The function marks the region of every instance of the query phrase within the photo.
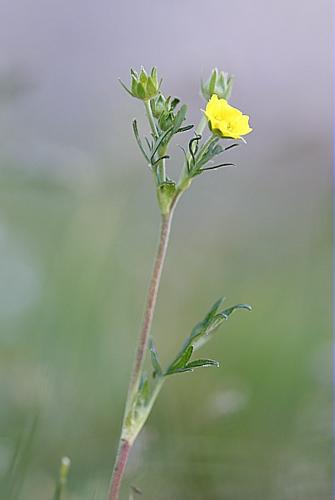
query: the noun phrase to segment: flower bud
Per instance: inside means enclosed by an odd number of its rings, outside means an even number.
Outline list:
[[[154,118],[158,119],[165,110],[166,112],[166,100],[164,96],[160,93],[156,98],[151,101],[151,108]]]
[[[131,68],[131,85],[129,90],[124,83],[120,79],[120,82],[127,92],[131,94],[132,96],[144,101],[148,101],[158,95],[159,91],[160,84],[158,81],[157,69],[153,67],[149,76],[143,67],[142,67],[139,74]]]
[[[228,100],[231,95],[233,83],[233,76],[229,74],[222,71],[218,72],[217,68],[213,69],[210,77],[205,83],[201,81],[201,93],[205,100],[209,101],[213,94],[215,94],[220,98]]]
[[[158,124],[161,131],[165,131],[174,125],[176,117],[175,109],[178,105],[180,101],[177,97],[173,98],[169,95],[166,99],[163,94],[159,93],[159,95],[155,98],[150,101],[150,104],[153,116],[158,120]]]

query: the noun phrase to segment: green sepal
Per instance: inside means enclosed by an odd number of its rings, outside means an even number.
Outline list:
[[[212,74],[210,78],[209,84],[208,86],[210,95],[211,95],[215,92],[215,88],[216,82],[218,76],[218,72],[216,68],[212,71]]]
[[[131,79],[131,87],[132,95],[135,96],[136,96],[137,90],[137,80],[132,74]]]
[[[146,98],[146,91],[144,86],[140,80],[137,84],[136,93],[137,97],[142,100]]]
[[[158,88],[159,87],[158,76],[157,68],[155,67],[153,67],[151,71],[151,79],[156,88]]]
[[[147,91],[147,95],[151,97],[151,96],[155,96],[157,93],[157,86],[156,86],[151,78],[149,78],[147,82],[146,91]]]
[[[139,74],[135,71],[132,68],[130,72],[131,78],[131,85],[130,83],[131,90],[128,89],[124,83],[120,81],[122,85],[129,94],[143,101],[147,101],[155,97],[159,92],[159,88],[160,84],[158,83],[157,68],[152,68],[150,76],[149,77],[147,73],[143,67],[142,67]]]
[[[223,72],[223,71],[218,72],[217,68],[213,68],[210,76],[206,82],[201,81],[201,93],[206,101],[209,101],[213,94],[216,94],[220,98],[229,99],[231,95],[233,83],[233,76]]]
[[[148,76],[144,68],[142,66],[139,76],[139,80],[143,85],[144,86],[145,86],[148,80]]]

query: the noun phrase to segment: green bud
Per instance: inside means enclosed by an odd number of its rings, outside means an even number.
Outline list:
[[[158,96],[150,101],[150,104],[153,115],[158,121],[158,124],[161,131],[165,132],[170,128],[176,126],[176,130],[179,128],[184,118],[184,115],[181,116],[180,109],[177,113],[175,110],[180,101],[177,97],[172,99],[169,95],[166,99],[163,94],[160,93]]]
[[[223,71],[218,72],[217,68],[214,68],[209,78],[205,83],[201,81],[201,93],[205,100],[209,101],[213,94],[215,94],[220,98],[229,99],[231,95],[233,83],[233,76],[223,72]]]
[[[166,109],[166,101],[163,95],[159,94],[156,98],[156,99],[151,100],[151,107],[153,115],[157,120]]]
[[[146,90],[144,85],[140,80],[137,84],[136,91],[137,91],[136,96],[140,99],[145,100],[146,94]]]
[[[134,97],[144,101],[147,101],[157,96],[159,92],[159,84],[158,80],[157,69],[153,67],[149,76],[143,67],[142,67],[139,74],[131,68],[131,83],[130,90],[120,79],[120,82],[127,92]]]

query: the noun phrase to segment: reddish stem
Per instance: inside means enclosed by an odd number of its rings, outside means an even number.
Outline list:
[[[137,390],[144,361],[148,345],[149,336],[151,328],[157,298],[160,281],[168,244],[172,217],[172,211],[168,214],[162,216],[161,229],[158,249],[152,273],[147,299],[147,301],[142,329],[139,336],[137,349],[133,371],[129,388],[130,392],[129,396]]]
[[[127,441],[122,439],[120,442],[120,446],[115,463],[113,473],[109,494],[108,496],[109,500],[114,500],[118,499],[122,480],[126,465],[128,460],[129,454],[131,447],[130,443]]]
[[[158,248],[151,277],[144,317],[143,325],[139,335],[134,365],[129,386],[125,414],[125,418],[138,389],[140,381],[143,365],[147,351],[148,343],[158,292],[162,271],[164,264],[168,244],[172,218],[174,209],[179,196],[179,192],[173,201],[168,214],[162,215],[161,228]],[[121,482],[124,473],[132,443],[136,436],[130,436],[131,443],[121,435],[118,454],[116,460],[113,472],[108,496],[108,500],[118,500]],[[125,422],[124,418],[123,427]]]

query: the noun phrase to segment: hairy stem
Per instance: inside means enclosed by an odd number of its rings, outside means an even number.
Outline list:
[[[162,271],[164,265],[169,238],[172,218],[172,210],[170,213],[162,216],[159,243],[151,278],[147,297],[147,301],[142,328],[139,336],[134,366],[130,383],[128,398],[133,395],[137,391],[148,345],[148,341],[152,324],[153,317],[157,299],[158,292]]]
[[[150,104],[150,101],[144,101],[144,103],[146,111],[147,116],[154,139],[155,139],[158,137],[158,133],[155,122],[152,112]]]
[[[117,500],[119,496],[120,486],[131,449],[137,434],[126,438],[124,437],[127,424],[126,419],[131,407],[139,387],[144,362],[148,347],[148,342],[152,324],[162,272],[165,260],[174,208],[177,202],[179,196],[177,195],[172,204],[169,213],[162,215],[159,243],[151,278],[148,292],[143,324],[139,335],[134,365],[129,386],[125,412],[119,444],[119,450],[117,455],[111,480],[108,498],[110,500]],[[149,413],[162,385],[163,381],[156,384],[157,386],[151,398]]]
[[[109,500],[114,500],[118,499],[122,480],[126,465],[128,460],[129,454],[131,448],[131,444],[126,440],[121,439],[119,444],[119,448],[116,459],[113,471],[112,479],[111,481],[109,494],[108,496]]]

